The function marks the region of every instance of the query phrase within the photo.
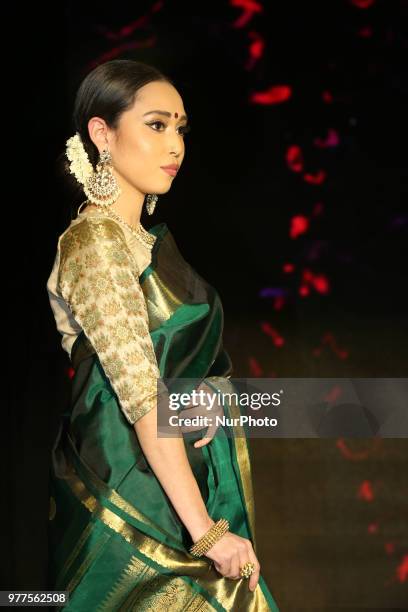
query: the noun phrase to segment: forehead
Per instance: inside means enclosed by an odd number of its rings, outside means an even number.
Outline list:
[[[168,112],[170,112],[172,117],[179,117],[186,113],[182,98],[174,86],[166,82],[155,81],[144,86],[138,90],[135,102],[133,108],[138,115],[142,116],[146,113],[156,109]]]

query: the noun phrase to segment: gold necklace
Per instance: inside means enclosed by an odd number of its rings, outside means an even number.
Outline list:
[[[150,233],[144,228],[140,222],[137,228],[130,224],[122,217],[115,211],[109,208],[105,208],[104,212],[118,221],[125,225],[140,242],[151,251],[156,240],[156,236]]]

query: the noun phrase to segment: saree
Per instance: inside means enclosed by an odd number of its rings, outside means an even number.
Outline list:
[[[56,608],[75,611],[145,611],[165,608],[171,611],[280,611],[262,576],[254,592],[249,591],[248,579],[231,580],[218,573],[210,559],[205,556],[198,558],[188,553],[193,541],[143,454],[135,431],[119,408],[118,399],[102,366],[96,350],[82,330],[73,344],[71,356],[73,371],[70,407],[62,414],[59,429],[52,448],[50,468],[49,561],[51,589],[68,592],[70,600]],[[150,264],[139,277],[147,307],[150,333],[162,379],[192,378],[204,381],[215,391],[230,393],[235,390],[228,377],[233,367],[223,344],[223,311],[219,294],[182,257],[166,224],[162,222],[148,231],[156,236]],[[256,554],[254,498],[252,487],[249,441],[244,430],[234,425],[235,435],[229,435],[220,427],[209,444],[195,449],[194,442],[206,434],[201,430],[183,435],[186,454],[211,519],[228,518],[231,532],[251,540]],[[225,417],[237,417],[240,413],[239,401],[222,402]]]

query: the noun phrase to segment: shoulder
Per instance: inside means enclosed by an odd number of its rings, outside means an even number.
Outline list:
[[[70,226],[60,237],[60,255],[57,284],[64,296],[76,286],[79,281],[89,281],[97,287],[106,278],[111,283],[115,282],[128,284],[138,278],[139,272],[136,261],[128,246],[122,229],[115,221],[103,216],[92,215]],[[107,292],[112,287],[107,287]]]
[[[61,235],[59,244],[62,259],[66,258],[74,254],[80,254],[80,252],[92,248],[99,252],[103,251],[108,247],[118,247],[123,249],[127,248],[126,240],[123,232],[119,225],[113,220],[103,216],[97,216],[94,215],[86,217],[82,220],[72,225]]]

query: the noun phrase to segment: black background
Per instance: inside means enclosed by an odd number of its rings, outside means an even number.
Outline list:
[[[184,257],[221,293],[225,314],[225,342],[234,363],[234,376],[255,376],[251,358],[260,365],[263,376],[330,376],[399,377],[407,374],[407,166],[406,141],[407,73],[407,1],[378,1],[365,11],[345,0],[329,2],[265,2],[263,12],[242,28],[231,27],[241,10],[225,2],[190,3],[166,2],[154,13],[150,2],[113,4],[68,2],[18,7],[6,15],[2,72],[3,106],[3,147],[7,161],[3,179],[3,269],[10,282],[4,293],[8,311],[4,323],[6,353],[3,386],[8,406],[3,413],[3,483],[5,588],[41,589],[47,586],[48,457],[59,416],[69,398],[68,361],[61,348],[45,288],[55,254],[57,238],[71,220],[71,204],[55,171],[55,161],[72,132],[70,114],[76,88],[87,71],[119,43],[106,35],[147,14],[146,24],[123,42],[139,40],[141,47],[118,54],[155,65],[176,81],[193,128],[186,138],[186,154],[182,170],[169,193],[159,198],[153,220],[143,213],[144,227],[166,220]],[[407,483],[403,476],[407,458],[406,440],[389,440],[357,470],[339,452],[335,441],[260,441],[256,445],[255,475],[263,574],[282,610],[350,605],[402,606],[404,584],[392,577],[408,551],[407,525],[400,520]],[[322,185],[310,185],[288,169],[284,154],[289,144],[301,145],[310,173],[324,168],[328,177]],[[329,277],[331,290],[325,295],[314,292],[302,299],[297,292],[301,269],[306,266]],[[249,104],[249,95],[275,84],[290,84],[294,95],[286,103],[267,106]],[[385,484],[371,515],[351,492],[370,474]],[[305,235],[291,241],[288,232],[290,218],[296,214],[309,215],[315,202],[324,202],[324,210]],[[261,34],[266,43],[264,55],[251,70],[245,70],[251,31]],[[271,300],[260,298],[259,291],[268,286],[287,288],[289,298],[283,310],[275,310]],[[345,361],[326,345],[319,360],[312,354],[328,330],[349,354]],[[330,126],[338,131],[341,143],[334,149],[315,148],[313,138],[324,138]],[[266,321],[285,337],[285,346],[276,348],[260,326]],[[367,536],[367,524],[381,516],[383,529],[374,544]],[[326,244],[318,261],[307,262],[307,253],[317,240]],[[294,262],[297,272],[289,278],[282,273],[283,263]],[[372,37],[357,36],[366,24],[372,27]],[[333,93],[331,105],[321,101],[324,89]],[[387,538],[395,542],[394,554],[384,552]]]

